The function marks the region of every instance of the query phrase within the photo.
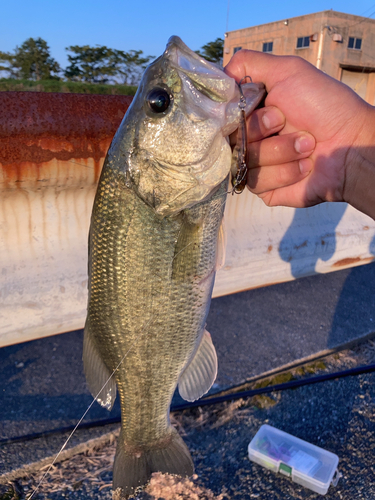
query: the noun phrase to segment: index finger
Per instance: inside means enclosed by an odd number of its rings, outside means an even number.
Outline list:
[[[290,56],[278,56],[251,50],[242,49],[234,54],[232,58],[224,69],[225,73],[239,82],[245,76],[250,76],[254,82],[261,82],[265,84],[268,93],[273,88],[275,84],[287,78],[290,74],[292,67],[294,58]]]

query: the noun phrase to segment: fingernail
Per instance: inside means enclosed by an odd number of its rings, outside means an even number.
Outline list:
[[[312,169],[312,161],[308,158],[307,158],[299,161],[299,167],[301,174],[305,175],[309,173]]]
[[[262,116],[262,120],[265,127],[270,130],[281,126],[284,124],[285,120],[283,113],[277,108],[272,108],[274,109],[270,109]]]
[[[297,153],[301,154],[311,152],[314,150],[315,146],[315,140],[313,136],[309,135],[303,135],[301,136],[295,140],[295,142],[294,146]]]

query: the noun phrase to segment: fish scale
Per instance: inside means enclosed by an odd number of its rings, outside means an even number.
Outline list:
[[[166,433],[169,423],[166,416],[180,371],[187,362],[206,319],[212,287],[202,290],[190,280],[192,274],[197,283],[214,272],[216,257],[216,238],[210,233],[217,232],[221,222],[227,181],[224,182],[213,209],[207,210],[212,205],[212,201],[203,203],[172,219],[161,219],[126,187],[118,172],[119,179],[114,182],[113,172],[105,170],[100,184],[110,187],[99,191],[93,211],[92,235],[101,235],[97,242],[93,236],[90,243],[91,263],[90,303],[95,304],[89,311],[90,322],[97,324],[91,335],[97,345],[108,346],[113,339],[120,348],[115,351],[101,346],[102,358],[111,373],[132,344],[136,342],[115,377],[125,383],[118,385],[122,405],[125,409],[123,419],[123,437],[126,442],[148,443],[157,440]],[[192,244],[176,251],[179,233],[187,218],[190,222],[198,219],[203,227],[201,212],[208,212],[206,227],[209,236],[197,245]],[[171,369],[160,374],[160,355],[166,360]],[[123,214],[113,217],[115,203]],[[147,391],[147,405],[141,404]],[[97,275],[105,270],[106,279]],[[94,215],[100,206],[100,218]],[[168,317],[159,318],[160,310]],[[142,324],[146,324],[145,331],[139,331]],[[109,227],[107,216],[112,219]],[[116,200],[122,199],[122,207]],[[113,253],[114,245],[119,251]],[[127,316],[127,311],[131,311],[131,317]]]

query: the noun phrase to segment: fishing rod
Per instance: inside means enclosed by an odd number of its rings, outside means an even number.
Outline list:
[[[273,385],[261,388],[235,392],[227,394],[234,387],[219,392],[215,395],[203,398],[197,401],[171,405],[170,412],[177,412],[209,405],[215,405],[240,399],[246,399],[255,396],[275,392],[281,392],[287,390],[320,383],[327,381],[333,380],[375,372],[375,364],[370,364],[327,374],[320,375]],[[77,428],[77,424],[44,431],[0,440],[0,445],[8,444],[27,441],[62,433],[69,432]],[[94,420],[89,422],[80,422],[79,429],[86,429],[120,423],[121,417],[117,416]],[[220,395],[224,391],[226,394]]]

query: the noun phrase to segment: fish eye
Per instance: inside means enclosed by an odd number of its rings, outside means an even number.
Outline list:
[[[146,100],[150,109],[155,113],[164,113],[168,109],[170,105],[172,100],[172,96],[163,88],[153,88],[148,94]]]

